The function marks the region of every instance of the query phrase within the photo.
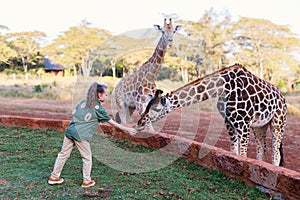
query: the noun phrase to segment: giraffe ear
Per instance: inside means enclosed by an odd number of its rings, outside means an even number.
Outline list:
[[[161,25],[154,25],[155,29],[160,30],[158,31],[162,31],[161,27],[159,26]]]

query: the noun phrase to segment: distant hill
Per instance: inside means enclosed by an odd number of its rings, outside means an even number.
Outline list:
[[[120,36],[123,36],[132,38],[137,39],[154,38],[158,41],[159,40],[161,36],[161,32],[157,30],[154,28],[147,28],[143,29],[137,29],[120,34]]]
[[[154,28],[137,29],[119,34],[119,36],[136,39],[138,40],[147,39],[149,43],[147,44],[151,46],[156,46],[158,42],[161,37],[162,33],[161,32],[157,30],[153,27]],[[177,40],[185,36],[181,35],[183,34],[178,33],[177,32],[174,36],[174,40]],[[144,42],[146,42],[145,40]]]

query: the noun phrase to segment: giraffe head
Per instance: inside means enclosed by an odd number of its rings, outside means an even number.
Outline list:
[[[175,33],[181,29],[181,25],[178,25],[174,28],[173,29],[172,18],[168,19],[169,21],[169,23],[167,23],[167,19],[165,17],[164,22],[164,26],[162,27],[158,25],[154,25],[154,27],[158,30],[162,32],[162,36],[163,40],[168,46],[172,46],[173,41],[173,37]]]
[[[148,109],[143,113],[138,121],[136,128],[138,131],[143,130],[152,123],[157,121],[161,119],[167,115],[171,110],[171,104],[168,98],[168,94],[160,97],[160,100],[158,104],[156,104],[151,101],[148,103],[147,107]]]

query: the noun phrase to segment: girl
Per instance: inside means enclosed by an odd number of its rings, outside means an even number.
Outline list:
[[[95,181],[91,179],[90,175],[92,167],[92,155],[90,146],[90,142],[94,133],[100,122],[107,122],[116,127],[127,132],[132,135],[136,134],[136,130],[132,128],[126,127],[122,125],[117,123],[109,117],[104,107],[100,104],[108,99],[108,89],[106,85],[100,84],[95,82],[91,84],[88,90],[86,100],[81,101],[76,107],[73,113],[73,117],[66,130],[63,143],[61,150],[56,159],[53,170],[50,177],[49,176],[48,183],[51,185],[58,184],[62,184],[64,181],[64,179],[60,177],[61,172],[65,163],[69,157],[71,153],[74,146],[76,145],[81,155],[83,163],[83,181],[81,186],[84,188],[89,187],[95,185]]]

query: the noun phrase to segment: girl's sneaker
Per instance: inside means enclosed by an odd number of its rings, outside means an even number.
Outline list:
[[[62,184],[64,181],[64,179],[59,177],[60,178],[54,178],[50,176],[48,180],[48,184],[53,185],[58,184]]]
[[[95,181],[93,180],[89,181],[91,182],[83,182],[81,186],[83,188],[85,188],[90,187],[95,185]]]

